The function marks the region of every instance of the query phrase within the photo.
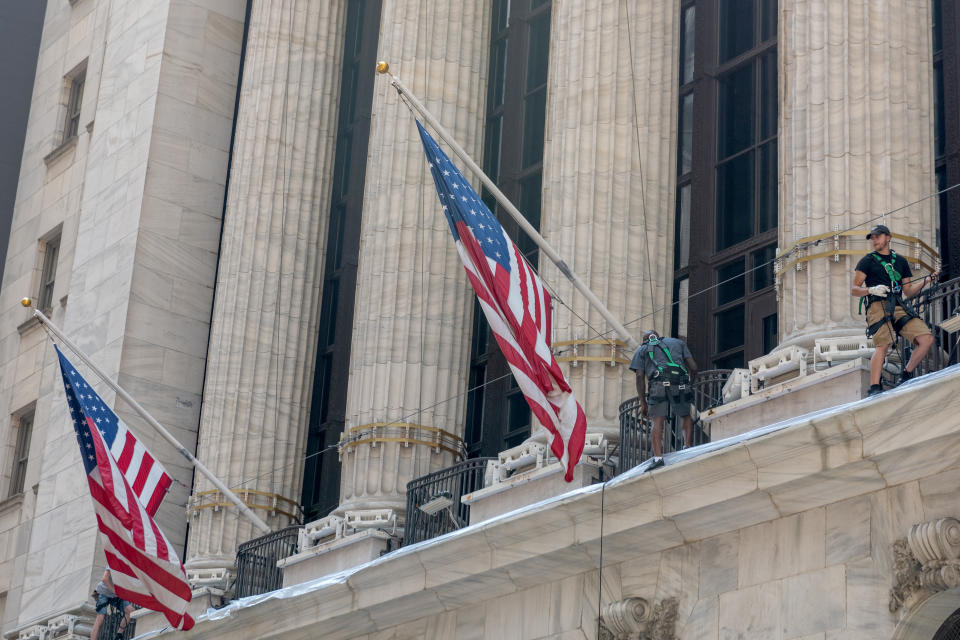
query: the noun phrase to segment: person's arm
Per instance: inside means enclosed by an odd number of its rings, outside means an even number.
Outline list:
[[[904,297],[907,298],[911,298],[920,293],[924,286],[928,283],[936,282],[939,272],[936,272],[914,281],[912,277],[904,278],[902,285]]]
[[[866,277],[866,273],[858,270],[854,272],[853,283],[851,289],[851,295],[855,297],[862,297],[869,294],[868,288],[864,285]]]
[[[635,373],[636,373],[635,379],[637,392],[641,406],[641,415],[646,417],[648,408],[646,400],[646,377],[642,369],[638,369]]]
[[[697,364],[696,363],[692,356],[689,356],[684,359],[691,383],[696,379],[698,372]]]

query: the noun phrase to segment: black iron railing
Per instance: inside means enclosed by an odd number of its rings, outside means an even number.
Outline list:
[[[940,325],[960,312],[960,276],[927,289],[911,301],[916,311],[931,328],[935,341],[935,346],[919,366],[919,373],[927,373],[939,370],[957,362],[960,355],[957,342],[960,337],[960,331],[945,331]],[[906,349],[910,347],[904,339],[900,338],[900,349]]]
[[[122,623],[124,613],[112,604],[108,606],[102,625],[97,633],[98,637],[91,640],[115,640]],[[125,640],[135,637],[136,633],[135,622],[132,618],[128,623],[121,637]],[[135,606],[134,608],[140,608]]]
[[[620,473],[636,466],[653,455],[651,433],[652,425],[648,419],[642,417],[639,397],[634,397],[621,404],[619,409],[620,423],[620,439],[617,472]],[[722,399],[722,388],[730,374],[730,370],[724,369],[700,371],[693,385],[694,404],[700,412],[721,404]],[[682,419],[672,416],[665,423],[665,436],[663,440],[663,453],[679,450],[683,445]],[[697,421],[694,425],[692,447],[710,441],[709,430]]]
[[[276,590],[283,586],[283,570],[277,567],[277,562],[296,553],[300,526],[293,525],[240,544],[237,553],[237,577],[234,590],[236,599]]]
[[[460,497],[483,487],[487,462],[494,458],[475,458],[466,460],[435,472],[416,478],[407,484],[406,520],[403,545],[407,545],[433,538],[456,529],[469,523],[469,505],[461,504]]]

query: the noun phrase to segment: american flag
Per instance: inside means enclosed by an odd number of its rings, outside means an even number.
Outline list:
[[[190,629],[195,622],[184,612],[192,594],[183,567],[173,547],[152,518],[170,482],[170,478],[76,370],[56,346],[67,399],[76,434],[108,565],[117,595],[124,600],[163,613],[172,627]]]
[[[417,120],[417,125],[440,201],[468,276],[489,324],[521,390],[535,416],[552,435],[551,450],[564,466],[566,481],[570,481],[583,449],[586,429],[585,416],[550,348],[550,327],[551,297],[534,271],[499,223],[468,182]]]

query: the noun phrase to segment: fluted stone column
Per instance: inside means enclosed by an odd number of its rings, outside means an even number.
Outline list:
[[[547,129],[544,158],[543,235],[624,324],[645,316],[628,327],[637,339],[646,327],[669,332],[672,288],[674,197],[676,177],[677,90],[679,3],[664,0],[640,3],[611,0],[589,3],[555,0],[549,74]],[[544,259],[542,274],[571,309],[555,300],[554,341],[574,390],[586,413],[590,432],[618,433],[618,405],[635,394],[634,377],[625,362],[633,355],[628,348],[618,349],[619,363],[584,361],[570,362],[575,348],[563,342],[596,338],[598,330],[610,338],[618,337],[553,265]],[[577,355],[608,357],[612,350],[606,345],[577,345]]]
[[[273,528],[288,524],[299,507],[308,414],[315,357],[323,249],[325,242],[338,103],[346,0],[254,0],[252,11],[220,258],[197,456],[229,486],[261,493],[239,494]],[[207,480],[197,474],[194,487],[187,567],[194,570],[232,566],[237,544],[261,534],[233,507],[215,507],[222,500]]]
[[[347,409],[349,425],[342,441],[341,502],[339,511],[390,508],[401,514],[405,505],[405,484],[415,477],[452,464],[463,433],[472,294],[439,203],[414,120],[384,77],[376,84],[366,180]],[[460,3],[424,3],[417,0],[383,0],[379,56],[474,158],[481,156],[489,42],[490,3],[485,0],[470,0]],[[439,447],[420,444],[435,441]]]
[[[786,0],[780,2],[780,188],[779,243],[782,250],[805,238],[861,225],[857,237],[842,238],[843,246],[864,255],[871,249],[864,236],[872,218],[933,194],[935,187],[933,162],[931,9],[929,0],[889,0],[867,3],[851,0]],[[849,291],[858,255],[805,261],[802,272],[791,266],[782,277],[779,307],[780,338],[784,343],[810,346],[814,337],[862,334],[865,324]],[[914,236],[933,246],[937,202],[933,197],[886,216],[886,223],[894,233]],[[832,250],[833,238],[807,250],[807,255]],[[894,249],[910,257],[913,249],[895,240]]]

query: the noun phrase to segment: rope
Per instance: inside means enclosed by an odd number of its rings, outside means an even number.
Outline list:
[[[639,117],[637,105],[637,87],[636,78],[633,70],[636,65],[629,65],[631,70],[632,104],[636,134],[635,139],[637,148],[638,170],[640,175],[641,207],[647,276],[650,292],[650,298],[651,304],[655,304],[655,294],[650,256],[650,250],[645,199],[645,180],[643,168],[643,159],[640,144],[640,132]],[[629,60],[635,60],[633,48],[630,12],[625,0],[620,0],[626,15],[626,24],[628,40]],[[653,328],[657,328],[656,318],[654,315]]]

